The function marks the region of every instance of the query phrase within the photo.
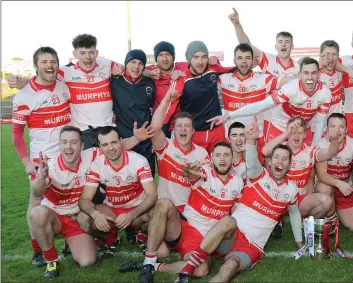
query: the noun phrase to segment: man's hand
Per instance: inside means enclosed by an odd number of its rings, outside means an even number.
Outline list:
[[[161,76],[161,70],[158,68],[152,70],[148,70],[148,74],[150,77],[151,78],[155,80],[159,80]]]
[[[290,123],[288,124],[287,129],[287,134],[288,136],[296,131],[302,124],[301,120],[297,119],[295,120],[294,120]]]
[[[326,53],[320,53],[319,58],[319,63],[320,69],[323,68],[327,67],[328,63],[330,63],[330,59],[329,61],[326,55]]]
[[[258,139],[259,135],[259,129],[258,129],[256,116],[254,114],[253,122],[250,126],[245,129],[245,137],[247,141],[256,141]]]
[[[46,179],[48,177],[49,171],[48,161],[48,157],[46,156],[43,157],[42,152],[39,152],[39,171],[38,178],[41,179]]]
[[[168,104],[169,103],[170,103],[174,101],[180,97],[180,96],[179,92],[173,89],[169,89],[167,92],[165,97],[164,98]]]
[[[212,130],[215,125],[218,126],[224,123],[229,119],[230,119],[230,118],[229,114],[224,114],[226,115],[222,115],[214,117],[206,121],[207,122],[211,122],[210,130]]]
[[[352,186],[349,185],[349,183],[342,181],[341,181],[337,187],[339,190],[344,196],[348,196],[353,193],[353,189]]]
[[[113,112],[112,123],[114,123],[115,125],[116,120],[116,116]]]
[[[127,227],[132,223],[133,218],[131,213],[123,213],[125,214],[120,214],[114,221],[117,228],[125,229]]]
[[[114,219],[96,210],[91,215],[94,221],[94,223],[98,230],[105,232],[109,232],[111,228],[109,223],[107,222],[109,221],[114,222]]]
[[[329,128],[327,134],[328,137],[330,142],[333,143],[339,143],[338,138],[338,130],[335,128]]]
[[[182,169],[184,176],[186,177],[190,180],[195,179],[195,177],[199,177],[205,179],[208,177],[203,173],[201,172],[202,164],[201,166],[200,162],[196,162],[192,163],[188,162],[188,163],[183,164]]]
[[[209,65],[219,65],[220,63],[217,57],[216,56],[213,56],[209,57],[209,63],[208,61]]]
[[[21,89],[28,83],[23,81],[21,76],[16,75],[12,74],[11,74],[7,77],[7,81],[10,88],[14,88]]]
[[[228,17],[233,24],[234,25],[236,25],[240,23],[239,19],[239,15],[237,11],[233,8],[231,9],[233,9],[233,13],[228,16]]]
[[[143,124],[141,128],[137,128],[137,123],[135,120],[134,125],[133,133],[135,138],[140,142],[141,142],[148,139],[153,137],[155,133],[155,129],[154,129],[150,126],[147,127],[148,123],[147,121]]]
[[[36,176],[38,172],[37,173],[38,166],[31,160],[27,157],[26,156],[27,161],[23,161],[25,168],[26,174],[32,176]]]
[[[114,66],[111,71],[111,74],[114,76],[122,76],[124,74],[125,70],[124,66],[121,65],[116,63],[115,65],[114,63]]]
[[[180,70],[174,70],[171,75],[171,80],[175,81],[179,78],[183,76],[183,72]]]

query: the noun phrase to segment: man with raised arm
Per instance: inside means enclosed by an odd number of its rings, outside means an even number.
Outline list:
[[[289,169],[292,155],[291,149],[284,145],[278,145],[273,150],[268,171],[262,167],[257,157],[256,141],[259,135],[256,120],[246,131],[246,164],[249,183],[244,189],[237,205],[231,217],[224,217],[209,231],[197,249],[190,255],[190,259],[180,274],[176,282],[187,283],[196,268],[211,254],[216,251],[225,258],[225,262],[220,268],[218,273],[209,282],[230,282],[238,273],[248,269],[262,259],[263,249],[269,237],[279,218],[288,206],[291,224],[296,244],[300,249],[303,245],[301,231],[301,218],[297,203],[298,195],[298,189],[294,182],[289,181],[286,175]]]

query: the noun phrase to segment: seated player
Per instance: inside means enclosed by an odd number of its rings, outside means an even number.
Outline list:
[[[315,126],[315,132],[313,138],[311,127],[308,127],[306,140],[308,145],[316,143],[321,137],[324,129],[328,111],[331,101],[331,91],[323,86],[319,79],[319,63],[314,59],[306,57],[301,61],[300,68],[300,79],[294,79],[285,84],[282,88],[272,94],[272,95],[261,101],[247,105],[235,111],[222,116],[215,117],[209,120],[213,124],[218,125],[232,118],[244,117],[256,114],[264,110],[272,108],[271,111],[271,120],[268,128],[264,134],[265,142],[283,133],[286,129],[288,120],[294,117],[299,116],[303,117],[306,122],[310,122],[310,126]],[[271,108],[278,105],[279,107]],[[316,118],[312,119],[317,114]]]
[[[353,157],[353,139],[347,136],[347,124],[345,116],[340,113],[333,113],[328,117],[327,126],[328,130],[334,130],[338,132],[339,152],[329,160],[325,162],[316,163],[318,182],[316,188],[315,188],[318,192],[327,194],[334,197],[335,203],[331,208],[328,215],[334,215],[330,219],[334,218],[335,206],[340,219],[345,227],[346,227],[353,232],[353,188],[350,183],[350,179]],[[328,147],[330,142],[329,137],[324,137],[319,141],[318,146],[320,149],[324,149]]]
[[[288,123],[287,131],[269,142],[263,147],[262,152],[265,156],[270,155],[274,147],[280,144],[284,144],[290,147],[293,152],[292,160],[288,174],[287,172],[288,179],[296,183],[299,189],[299,193],[298,204],[302,217],[312,216],[315,218],[323,218],[331,208],[332,200],[329,196],[319,193],[313,193],[314,185],[312,175],[312,170],[316,162],[323,162],[328,160],[338,153],[339,149],[338,137],[336,129],[331,129],[327,132],[330,140],[329,147],[322,149],[312,146],[308,146],[304,143],[306,132],[306,124],[303,118],[297,117],[290,120]]]
[[[292,228],[297,246],[302,248],[301,221],[300,214],[297,203],[298,189],[294,182],[289,181],[286,175],[289,169],[292,155],[291,149],[285,145],[278,145],[273,150],[268,171],[261,166],[257,156],[256,141],[259,134],[256,122],[246,130],[246,164],[249,183],[244,189],[234,212],[231,217],[227,216],[222,219],[210,230],[201,243],[193,252],[178,278],[176,282],[188,282],[196,267],[203,263],[208,256],[217,250],[218,255],[222,255],[225,260],[218,273],[209,282],[229,282],[240,272],[250,268],[262,259],[263,249],[280,216],[288,206]]]
[[[123,149],[116,127],[107,126],[98,128],[98,140],[100,148],[103,154],[96,159],[91,165],[87,174],[85,186],[79,200],[79,205],[82,212],[78,217],[78,221],[84,231],[94,234],[96,238],[101,238],[106,239],[106,244],[109,245],[108,239],[116,239],[117,229],[124,229],[131,225],[137,229],[143,229],[143,225],[148,221],[148,213],[155,204],[157,200],[157,194],[150,167],[146,158],[139,154],[132,151],[127,151]],[[92,200],[100,182],[106,187],[106,198],[103,204],[94,205]]]
[[[225,216],[230,214],[232,208],[243,187],[243,183],[240,177],[232,175],[232,150],[229,144],[225,142],[220,142],[215,145],[212,155],[214,169],[209,166],[203,166],[201,172],[199,163],[184,165],[183,170],[185,174],[190,180],[192,184],[192,190],[187,203],[181,215],[171,200],[167,199],[162,199],[158,200],[149,223],[148,232],[149,230],[147,249],[140,275],[140,282],[153,282],[153,273],[156,271],[162,271],[172,273],[179,273],[188,260],[190,254],[200,243],[206,234],[218,220]],[[170,248],[179,252],[181,261],[166,265],[157,263],[157,250],[164,240]],[[208,271],[208,264],[206,263],[198,269],[194,275],[200,277],[206,275]]]
[[[60,154],[57,158],[48,161],[48,156],[43,156],[40,152],[39,172],[35,180],[31,181],[31,186],[33,193],[36,197],[44,197],[40,204],[32,209],[29,214],[30,218],[32,232],[42,252],[47,263],[47,267],[45,271],[44,276],[49,279],[53,279],[59,275],[59,268],[58,255],[54,245],[54,237],[59,234],[63,235],[71,250],[73,258],[80,266],[87,266],[95,263],[97,255],[97,249],[93,238],[82,230],[76,220],[76,217],[79,212],[78,200],[83,189],[85,181],[85,173],[92,162],[99,154],[97,150],[87,150],[82,152],[83,148],[82,132],[78,128],[70,126],[64,126],[61,131],[59,140]]]
[[[156,131],[153,137],[151,138],[154,149],[157,155],[157,159],[159,171],[159,178],[157,188],[159,199],[166,198],[171,200],[179,212],[183,211],[188,199],[191,189],[191,185],[188,179],[184,177],[182,170],[183,163],[193,163],[197,162],[201,164],[207,156],[207,152],[204,148],[197,145],[192,142],[192,137],[195,131],[192,115],[183,111],[175,116],[174,131],[174,139],[167,139],[162,129],[163,124],[163,120],[169,107],[178,97],[178,93],[170,89],[160,103],[153,116],[151,124],[152,129]]]

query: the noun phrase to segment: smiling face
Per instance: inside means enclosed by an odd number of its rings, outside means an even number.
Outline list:
[[[324,69],[328,72],[333,72],[334,69],[339,57],[339,53],[336,47],[330,46],[326,46],[323,50],[321,54],[321,55],[325,55],[325,60],[327,64]]]
[[[238,153],[242,152],[246,142],[245,133],[245,128],[233,128],[230,130],[229,137],[230,143],[233,150],[233,151]]]
[[[164,52],[160,52],[157,57],[157,63],[160,69],[166,72],[171,70],[173,68],[174,60],[173,56],[168,52],[162,51]]]
[[[75,49],[73,52],[74,57],[78,60],[78,63],[81,69],[85,71],[90,71],[95,68],[98,54],[98,50],[93,46],[89,48],[82,47]]]
[[[300,73],[300,77],[304,90],[309,93],[313,93],[315,91],[317,84],[319,80],[319,70],[316,64],[312,63],[314,64],[311,64],[303,65],[302,69]]]
[[[243,76],[247,76],[251,71],[252,69],[253,59],[252,55],[250,51],[246,51],[244,52],[240,50],[237,50],[235,56],[234,62],[238,68],[238,72]]]
[[[81,151],[83,150],[83,144],[81,140],[80,136],[77,132],[73,131],[65,131],[61,133],[60,138],[59,145],[60,149],[60,153],[63,158],[64,162],[68,165],[70,165],[76,163],[79,159],[81,155]]]
[[[98,135],[98,139],[100,147],[100,148],[105,156],[111,161],[115,161],[119,159],[122,153],[122,148],[119,136],[118,136],[117,132],[116,132],[112,130],[108,134],[104,135]]]
[[[270,171],[275,179],[280,182],[284,179],[289,169],[291,160],[290,153],[287,149],[279,148],[275,148],[273,152],[272,156],[269,162]]]
[[[142,74],[144,69],[144,63],[137,59],[133,59],[125,66],[126,70],[126,73],[134,80],[139,78]]]
[[[216,171],[219,175],[227,175],[231,169],[233,160],[232,151],[229,147],[221,146],[217,146],[213,151],[212,155],[212,159],[214,167]]]
[[[290,37],[278,36],[276,40],[275,50],[276,49],[280,58],[285,59],[289,58],[292,50],[294,48],[293,43]]]
[[[57,77],[58,67],[58,62],[56,57],[49,53],[43,53],[38,56],[38,59],[34,67],[37,72],[37,78],[39,79],[39,83],[43,83],[45,85],[49,85],[54,83]]]
[[[186,147],[190,147],[192,137],[195,131],[193,127],[192,119],[185,117],[181,118],[178,118],[175,120],[174,131],[175,138],[179,145]]]
[[[208,56],[205,52],[199,51],[194,54],[191,59],[190,64],[191,69],[196,75],[200,75],[204,73],[208,65],[208,60],[209,60]]]
[[[297,149],[301,147],[302,146],[306,136],[306,128],[301,126],[295,129],[292,129],[292,131],[288,138],[288,142],[290,147],[293,149]]]

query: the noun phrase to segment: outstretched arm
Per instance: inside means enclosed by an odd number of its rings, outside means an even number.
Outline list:
[[[288,205],[288,208],[290,220],[291,225],[295,241],[298,247],[299,248],[301,248],[303,246],[303,242],[301,230],[301,223],[302,225],[301,215],[298,206],[297,201],[296,203],[292,205]]]
[[[246,148],[245,155],[246,165],[247,175],[250,179],[254,179],[258,178],[261,174],[263,170],[263,168],[260,163],[258,157],[256,142],[258,138],[259,134],[257,123],[255,115],[253,124],[245,129],[246,143]]]

